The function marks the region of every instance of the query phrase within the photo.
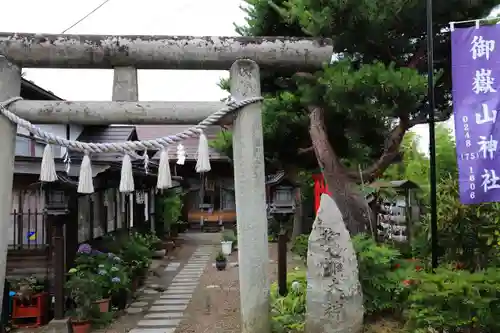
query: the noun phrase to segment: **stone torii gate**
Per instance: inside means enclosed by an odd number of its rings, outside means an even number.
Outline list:
[[[230,70],[231,77],[230,82],[232,98],[237,101],[261,95],[259,68],[276,70],[299,71],[313,71],[330,61],[333,51],[331,40],[266,37],[187,37],[153,36],[64,35],[0,33],[0,102],[20,95],[21,81],[21,68],[44,68],[115,69],[115,77],[125,81],[134,80],[136,85],[137,69],[181,69]],[[234,172],[239,252],[239,273],[242,323],[242,333],[269,333],[269,309],[268,248],[261,104],[250,104],[235,114],[227,116],[219,123],[232,123],[233,132]],[[137,87],[132,85],[125,97],[117,90],[113,92],[115,102],[19,101],[10,105],[9,110],[22,118],[37,124],[66,124],[70,123],[86,125],[125,124],[195,124],[223,107],[221,102],[137,102]],[[16,125],[0,114],[0,198],[0,290],[3,290],[6,266],[7,244],[7,230],[10,220],[15,150]]]

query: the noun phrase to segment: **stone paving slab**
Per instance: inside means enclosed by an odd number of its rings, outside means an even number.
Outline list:
[[[127,333],[174,333],[176,328],[135,328],[137,329],[133,329]]]
[[[179,326],[184,317],[184,313],[191,300],[193,293],[197,288],[201,277],[213,256],[214,246],[204,246],[198,248],[191,256],[184,266],[176,265],[169,265],[164,269],[165,273],[178,272],[172,280],[168,287],[165,291],[158,293],[159,297],[146,312],[144,318],[137,323],[137,327],[128,333],[174,333],[175,329]],[[147,289],[143,292],[148,293],[150,289]]]
[[[160,296],[160,299],[172,299],[185,300],[183,299],[190,300],[192,297],[192,295],[188,294],[166,294]]]
[[[148,310],[151,312],[167,312],[184,311],[187,307],[187,305],[154,305]]]
[[[160,312],[162,313],[150,313],[146,314],[144,318],[150,319],[154,319],[163,318],[163,319],[168,318],[177,318],[181,319],[185,316],[183,315],[185,314],[177,312],[175,313],[166,313]]]
[[[154,302],[154,305],[187,305],[190,301],[190,299],[161,299]]]
[[[141,327],[155,327],[170,328],[170,327],[174,328],[180,323],[182,319],[178,318],[180,319],[146,319],[139,321],[138,326]]]

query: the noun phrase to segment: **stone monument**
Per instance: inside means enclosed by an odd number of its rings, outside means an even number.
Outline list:
[[[351,240],[350,235],[344,224],[342,215],[333,199],[324,193],[321,197],[320,206],[309,239],[307,262],[307,307],[305,333],[360,333],[363,328],[363,319],[364,313],[362,292],[358,276],[358,267],[356,255]]]

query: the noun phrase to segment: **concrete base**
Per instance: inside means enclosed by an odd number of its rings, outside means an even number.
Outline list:
[[[69,318],[66,318],[62,319],[58,319],[60,320],[55,319],[51,320],[47,326],[47,328],[46,332],[49,333],[72,333],[72,330]]]

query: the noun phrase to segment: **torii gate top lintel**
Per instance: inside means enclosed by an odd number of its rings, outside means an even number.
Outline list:
[[[173,36],[115,35],[63,35],[23,33],[0,33],[0,53],[21,67],[32,68],[94,68],[107,69],[120,66],[132,66],[138,69],[183,69],[228,70],[234,61],[243,58],[254,60],[262,68],[306,70],[314,70],[320,68],[325,62],[329,62],[333,52],[333,48],[331,39],[314,38],[268,37]]]

